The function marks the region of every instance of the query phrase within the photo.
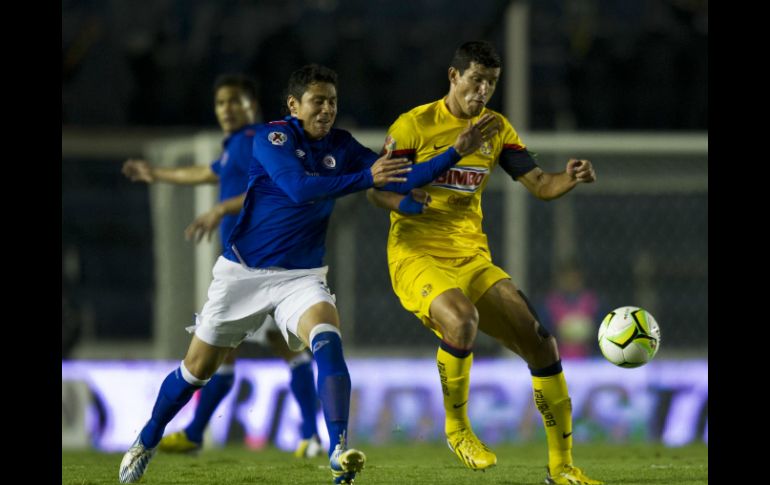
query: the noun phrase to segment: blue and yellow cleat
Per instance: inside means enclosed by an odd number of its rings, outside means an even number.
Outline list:
[[[462,428],[447,435],[447,443],[450,449],[465,466],[473,470],[484,470],[495,465],[497,461],[496,456],[487,446],[476,437],[472,430],[466,428]]]
[[[363,469],[366,461],[366,456],[362,451],[354,449],[345,449],[343,444],[338,444],[332,454],[330,460],[330,466],[334,484],[353,484],[356,474]]]
[[[308,439],[304,439],[300,441],[293,455],[298,458],[314,458],[322,455],[325,451],[317,435],[313,435]]]
[[[547,473],[545,483],[549,485],[604,485],[604,482],[603,482],[589,478],[582,470],[569,464],[565,464],[558,468],[557,472],[552,475],[549,467],[546,467]]]
[[[172,433],[162,438],[158,446],[159,450],[166,453],[187,453],[194,454],[200,451],[202,447],[202,443],[198,443],[190,440],[184,431],[177,431],[179,432]]]
[[[119,470],[119,480],[121,484],[130,483],[134,483],[139,481],[145,472],[150,461],[156,452],[156,448],[147,448],[141,443],[141,434],[125,454],[121,462]]]

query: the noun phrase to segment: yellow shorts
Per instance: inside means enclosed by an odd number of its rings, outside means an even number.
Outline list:
[[[475,304],[482,295],[497,282],[510,277],[505,271],[495,265],[483,254],[459,258],[443,258],[422,254],[389,263],[389,270],[394,291],[399,298],[403,307],[417,316],[425,326],[432,330],[438,337],[443,338],[440,332],[430,319],[430,306],[435,298],[449,289],[458,288]]]

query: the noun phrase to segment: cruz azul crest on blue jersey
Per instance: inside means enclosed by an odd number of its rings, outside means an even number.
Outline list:
[[[274,145],[282,146],[287,140],[287,135],[282,132],[270,132],[268,135],[268,140]]]
[[[485,179],[489,172],[488,168],[456,166],[439,176],[431,185],[437,187],[441,187],[464,192],[476,192]]]

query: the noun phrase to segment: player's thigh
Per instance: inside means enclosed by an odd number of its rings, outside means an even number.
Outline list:
[[[307,274],[283,284],[281,288],[282,295],[275,308],[274,318],[290,349],[297,351],[309,345],[308,338],[312,327],[320,323],[324,323],[339,327],[339,318],[335,304],[335,298],[326,284],[325,275],[325,268],[316,270],[309,270]]]
[[[194,335],[184,359],[184,365],[191,374],[197,378],[203,380],[210,378],[216,371],[224,361],[226,357],[233,349],[228,346],[220,346],[212,345],[200,339]]]
[[[320,324],[329,324],[339,329],[340,325],[338,312],[335,306],[324,300],[313,305],[305,310],[299,319],[297,326],[297,336],[304,342],[306,346],[310,347],[310,336],[314,328]]]
[[[269,347],[273,354],[288,362],[298,355],[302,354],[304,351],[294,351],[290,349],[280,330],[274,320],[270,316],[263,325],[266,330],[263,332],[264,336],[264,345]]]
[[[456,270],[448,260],[444,260],[426,255],[420,255],[390,264],[391,281],[395,292],[404,308],[413,313],[421,320],[423,324],[435,333],[439,338],[443,337],[440,326],[431,318],[431,311],[441,311],[434,309],[436,300],[454,302],[456,298],[451,298],[455,293],[464,296],[457,281]]]
[[[524,357],[537,351],[543,344],[547,336],[540,328],[535,316],[513,282],[509,278],[497,282],[484,293],[475,304],[480,314],[479,329],[485,333],[499,340],[506,347]]]

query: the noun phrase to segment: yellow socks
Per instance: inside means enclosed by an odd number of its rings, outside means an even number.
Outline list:
[[[461,428],[472,429],[467,415],[467,407],[469,392],[470,370],[473,360],[473,356],[470,350],[458,352],[467,353],[465,357],[458,357],[445,350],[446,345],[442,341],[442,346],[437,351],[437,364],[440,377],[446,416],[445,423],[445,432],[449,434]],[[454,349],[450,349],[454,353],[459,353]]]
[[[546,434],[549,454],[549,464],[550,470],[557,470],[562,464],[572,464],[572,416],[571,401],[569,396],[565,379],[559,362],[558,373],[545,377],[532,375],[535,405],[542,416]]]

